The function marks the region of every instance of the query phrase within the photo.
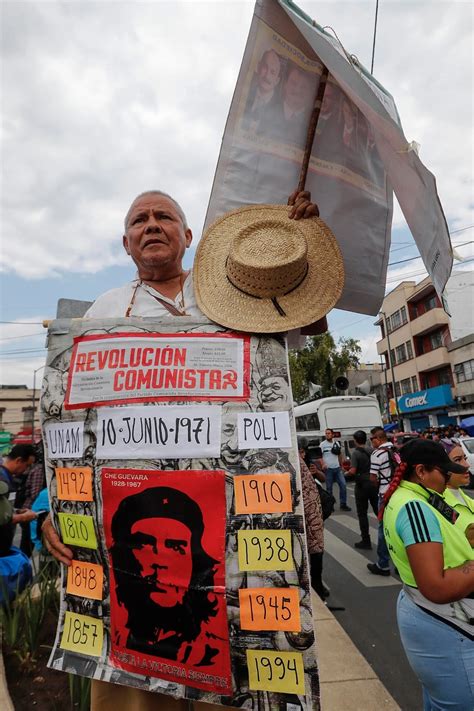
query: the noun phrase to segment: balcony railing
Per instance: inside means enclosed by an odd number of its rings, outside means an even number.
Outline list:
[[[426,334],[449,324],[449,317],[442,308],[434,308],[411,321],[411,331],[414,336],[418,336]]]

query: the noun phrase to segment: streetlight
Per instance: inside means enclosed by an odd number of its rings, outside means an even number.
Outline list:
[[[36,403],[35,399],[36,383],[36,373],[42,369],[46,367],[46,363],[33,371],[33,383],[32,406],[32,428],[31,441],[34,445],[34,439],[35,419]]]
[[[399,412],[396,391],[396,385],[394,372],[394,368],[391,355],[391,347],[388,328],[386,314],[381,311],[379,312],[383,319],[385,335],[386,335],[388,348],[388,362],[389,362],[392,381],[393,395],[397,419],[400,429],[402,429],[402,425]]]
[[[382,354],[380,354],[380,358],[382,371],[384,375],[385,387],[385,397],[386,403],[387,419],[387,423],[390,423],[390,401],[388,385],[387,374],[387,369],[384,362]]]

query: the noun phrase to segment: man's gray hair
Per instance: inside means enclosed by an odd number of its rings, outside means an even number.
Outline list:
[[[185,213],[178,202],[170,195],[164,191],[156,190],[150,190],[142,193],[135,197],[125,217],[124,223],[125,231],[127,231],[130,215],[134,205],[137,200],[143,197],[146,197],[150,195],[157,195],[162,196],[170,200],[174,205],[181,219],[184,229],[188,229],[188,225]]]

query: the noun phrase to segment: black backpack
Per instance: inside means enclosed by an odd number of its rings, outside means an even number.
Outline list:
[[[322,511],[323,521],[327,519],[333,512],[335,507],[336,502],[335,497],[330,494],[320,484],[320,483],[315,480],[316,485],[317,485],[320,497]]]

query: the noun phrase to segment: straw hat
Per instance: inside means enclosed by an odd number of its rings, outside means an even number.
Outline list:
[[[209,227],[198,245],[193,268],[194,287],[198,306],[208,318],[231,329],[249,332],[271,333],[295,329],[317,321],[329,312],[341,296],[344,280],[343,260],[334,235],[320,218],[315,217],[297,220],[288,218],[288,207],[281,205],[259,205],[244,207],[226,214]]]

